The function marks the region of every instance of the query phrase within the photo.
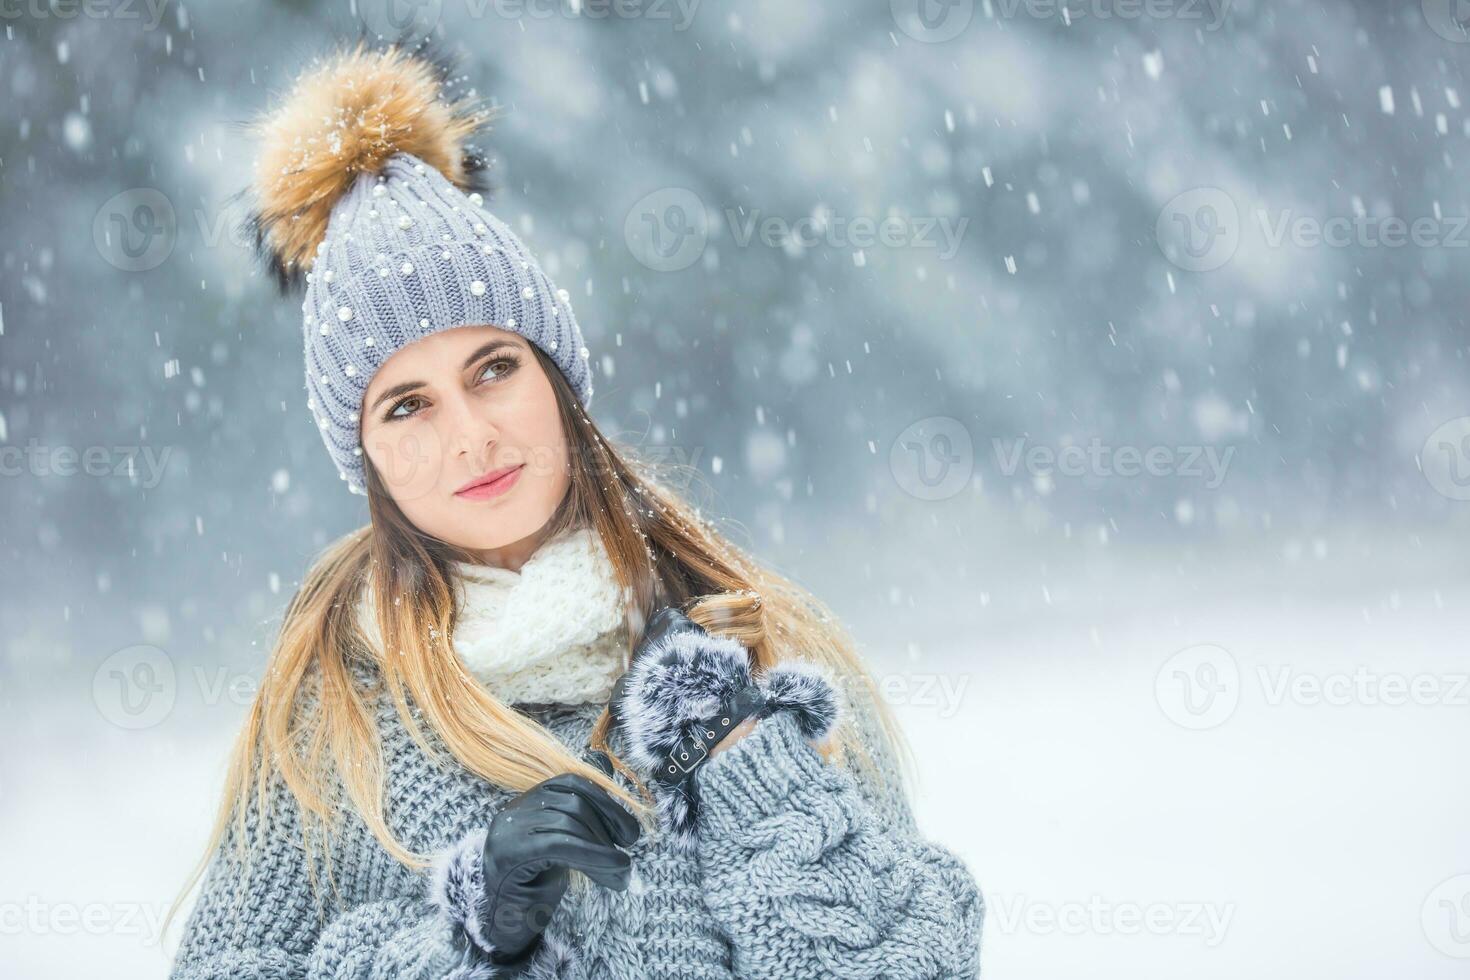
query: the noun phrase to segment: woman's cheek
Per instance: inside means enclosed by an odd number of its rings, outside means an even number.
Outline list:
[[[528,471],[540,480],[554,480],[564,466],[564,452],[554,445],[542,444],[530,448],[528,452],[527,467]]]
[[[429,496],[438,486],[443,467],[443,444],[434,426],[425,422],[405,422],[375,428],[365,447],[394,500],[401,505]]]

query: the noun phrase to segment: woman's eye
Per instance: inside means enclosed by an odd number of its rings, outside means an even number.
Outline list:
[[[513,372],[519,366],[519,359],[513,356],[503,356],[487,362],[485,366],[486,370],[481,373],[478,380],[487,380],[492,381]],[[410,395],[392,405],[384,416],[385,421],[396,421],[411,417],[415,412],[411,410],[400,414],[399,410],[423,399],[418,395]],[[503,370],[493,370],[498,366],[502,366]]]
[[[487,374],[496,377],[504,376],[512,372],[518,364],[518,360],[515,357],[505,356],[493,360],[487,363],[486,368],[492,369],[481,375],[482,379]],[[497,372],[493,370],[498,365],[505,365],[505,369]]]
[[[399,409],[421,399],[420,396],[413,395],[405,398],[394,404],[384,417],[386,421],[392,421],[408,417],[412,412],[403,415],[397,414]]]

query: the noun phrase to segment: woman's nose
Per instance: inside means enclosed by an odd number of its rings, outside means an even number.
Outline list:
[[[483,469],[489,463],[493,449],[498,439],[498,431],[492,421],[477,414],[466,399],[454,399],[454,406],[448,415],[452,430],[448,443],[456,454],[469,459],[479,469]]]

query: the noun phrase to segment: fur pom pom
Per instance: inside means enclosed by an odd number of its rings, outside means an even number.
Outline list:
[[[494,113],[471,99],[450,99],[445,92],[453,77],[449,58],[430,47],[376,46],[361,38],[354,46],[320,58],[299,75],[284,102],[249,124],[260,146],[249,194],[252,198],[247,224],[258,252],[284,292],[299,284],[327,233],[332,208],[362,174],[375,174],[397,153],[410,153],[434,167],[463,192],[486,191],[484,159],[467,146],[467,140],[490,121]]]
[[[811,741],[821,741],[831,732],[839,719],[840,709],[836,691],[826,671],[817,665],[806,661],[785,661],[763,674],[759,680],[767,696],[767,704],[762,713],[767,715],[786,710],[793,713],[803,736]]]

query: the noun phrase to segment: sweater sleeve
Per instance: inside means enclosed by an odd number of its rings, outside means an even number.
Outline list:
[[[329,914],[319,912],[307,875],[295,800],[277,776],[267,819],[261,821],[253,804],[247,811],[248,871],[237,858],[234,821],[211,858],[199,897],[189,915],[168,980],[336,980],[348,978],[402,978],[406,980],[479,980],[496,976],[484,959],[472,954],[461,917],[433,894],[433,884],[443,881],[443,874],[419,875],[408,894],[375,897]],[[434,873],[459,856],[453,845],[436,857]],[[331,885],[322,880],[323,891],[330,895]],[[339,879],[344,869],[333,867]]]
[[[876,782],[860,775],[860,770],[828,765],[805,738],[789,711],[763,718],[748,735],[704,765],[698,773],[701,814],[697,845],[707,905],[730,939],[736,975],[742,978],[892,978],[898,980],[977,977],[984,902],[975,880],[958,856],[920,836],[890,753],[875,735],[870,714],[860,714],[858,724],[882,774]]]

